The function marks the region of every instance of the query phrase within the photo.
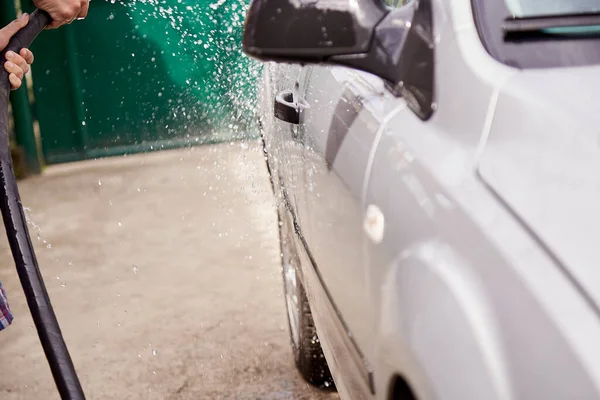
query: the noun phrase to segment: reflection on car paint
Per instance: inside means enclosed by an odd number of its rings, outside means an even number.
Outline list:
[[[346,88],[335,109],[333,118],[332,118],[328,134],[325,155],[325,159],[328,169],[331,169],[344,139],[348,133],[351,127],[363,106],[362,98],[358,96],[352,91]]]
[[[378,244],[382,242],[384,236],[385,224],[385,219],[383,214],[379,208],[375,204],[370,204],[367,208],[365,215],[364,228],[367,235],[374,243]]]

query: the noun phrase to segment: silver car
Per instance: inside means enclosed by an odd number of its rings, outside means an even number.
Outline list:
[[[600,69],[600,0],[389,0],[254,0],[249,9],[244,36],[245,53],[261,60],[283,62],[265,64],[261,86],[260,119],[274,191],[278,197],[284,282],[292,345],[298,369],[309,382],[322,387],[334,383],[343,399],[524,399],[600,399]]]

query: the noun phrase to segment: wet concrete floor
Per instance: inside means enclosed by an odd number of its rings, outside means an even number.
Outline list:
[[[47,287],[88,399],[337,399],[337,394],[319,392],[305,384],[295,370],[289,343],[281,281],[276,211],[259,142],[239,142],[52,166],[43,175],[20,182],[24,205],[30,208],[30,229]],[[0,334],[0,400],[59,399],[23,296],[6,240],[0,239],[0,279],[4,283],[15,318],[14,324]]]

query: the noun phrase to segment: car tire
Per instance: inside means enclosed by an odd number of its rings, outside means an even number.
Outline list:
[[[282,206],[279,213],[279,226],[282,261],[282,271],[291,345],[295,360],[296,367],[305,381],[312,385],[321,389],[333,390],[335,386],[320,344],[305,289],[300,279],[297,279],[300,268],[300,261],[295,247],[293,221],[286,208]]]

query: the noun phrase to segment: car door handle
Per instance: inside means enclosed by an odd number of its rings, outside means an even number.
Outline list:
[[[302,99],[295,98],[295,96],[292,90],[285,90],[278,93],[275,98],[274,105],[274,113],[275,117],[283,121],[293,124],[300,124],[302,120],[303,111],[309,108],[308,103]]]

